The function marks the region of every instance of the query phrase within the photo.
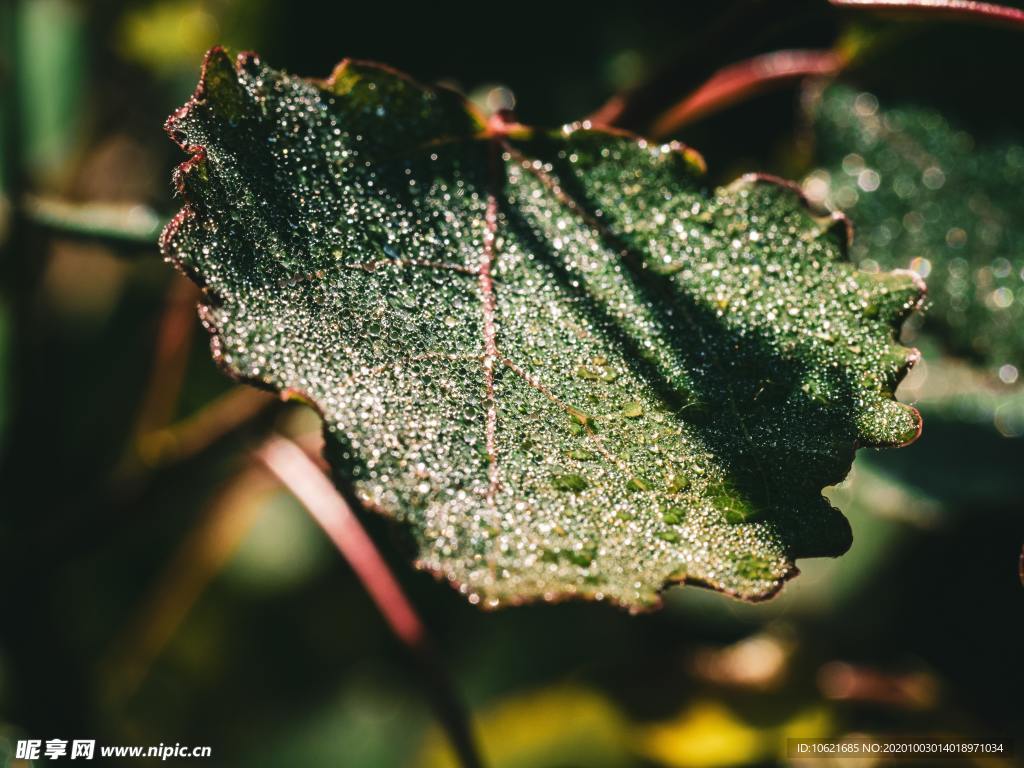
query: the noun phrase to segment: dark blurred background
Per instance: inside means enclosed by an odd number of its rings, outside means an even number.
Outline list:
[[[882,53],[855,73],[864,88],[926,100],[980,135],[1024,135],[1019,89],[1024,32],[887,19],[831,8],[825,1],[685,3],[471,5],[170,0],[140,1],[9,0],[0,6],[2,100],[0,104],[0,584],[0,765],[11,764],[16,738],[96,738],[101,744],[210,744],[217,766],[431,766],[452,764],[407,657],[348,568],[295,501],[251,461],[251,449],[274,429],[315,442],[318,424],[310,412],[240,388],[216,371],[194,311],[195,293],[161,260],[154,240],[175,209],[169,173],[184,158],[160,126],[194,89],[203,52],[215,43],[257,51],[271,66],[321,78],[344,56],[381,60],[428,82],[443,81],[492,106],[513,100],[521,121],[554,126],[592,113],[612,95],[637,88],[651,114],[670,106],[725,63],[779,48],[828,48],[843,38],[882,42]],[[777,765],[785,737],[839,737],[852,733],[943,733],[966,738],[1024,735],[1021,552],[1024,535],[1024,430],[993,417],[1005,398],[1020,398],[1020,385],[993,390],[988,372],[946,353],[940,341],[921,337],[931,377],[958,376],[957,403],[918,376],[900,395],[919,403],[926,425],[919,443],[900,451],[861,452],[850,479],[827,493],[853,523],[854,548],[839,560],[801,562],[804,573],[768,604],[748,605],[694,588],[671,590],[661,612],[634,617],[606,605],[562,604],[480,612],[448,587],[409,570],[407,541],[380,519],[367,522],[430,629],[478,724],[488,760],[494,767]],[[679,130],[676,137],[704,152],[712,184],[757,169],[799,178],[813,167],[794,85],[764,94]]]

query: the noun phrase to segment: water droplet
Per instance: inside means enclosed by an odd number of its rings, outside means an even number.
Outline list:
[[[552,477],[551,482],[552,486],[557,490],[571,492],[580,492],[586,489],[589,485],[586,479],[582,476],[578,474],[560,474]]]
[[[670,494],[678,494],[690,487],[690,480],[684,475],[680,473],[676,473],[668,478],[667,489]]]
[[[642,478],[638,476],[633,476],[626,482],[626,488],[631,491],[646,491],[650,490],[650,485]]]
[[[643,405],[638,401],[629,401],[624,403],[621,410],[622,416],[632,419],[641,417],[644,412]]]

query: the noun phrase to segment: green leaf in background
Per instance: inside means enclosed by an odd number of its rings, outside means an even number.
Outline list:
[[[804,188],[812,198],[852,215],[859,233],[851,249],[851,258],[864,269],[910,268],[928,279],[930,290],[926,326],[938,332],[953,351],[978,359],[1007,383],[1014,383],[1024,362],[1024,147],[1019,143],[982,143],[932,110],[912,106],[894,107],[879,104],[878,98],[843,85],[831,85],[814,101],[813,112],[820,167],[805,180]]]
[[[75,150],[83,120],[82,110],[88,69],[85,63],[87,31],[84,10],[79,4],[65,0],[39,0],[28,3],[17,3],[14,15],[15,32],[19,41],[14,62],[14,75],[17,79],[18,104],[24,169],[35,179],[48,180],[59,179]]]
[[[701,187],[698,156],[692,151],[576,126],[548,133],[493,119],[488,128],[454,93],[428,90],[385,68],[346,61],[323,83],[275,72],[250,54],[233,61],[219,48],[208,55],[197,95],[171,118],[168,131],[192,156],[175,175],[187,206],[163,234],[164,254],[206,288],[203,312],[218,360],[232,375],[314,404],[326,421],[327,452],[340,485],[366,505],[406,522],[419,545],[419,566],[446,577],[483,605],[587,595],[636,608],[651,605],[667,583],[686,580],[752,600],[770,596],[795,572],[794,557],[841,554],[850,544],[849,524],[819,493],[846,474],[856,445],[902,445],[920,429],[917,412],[894,401],[892,391],[915,354],[894,342],[899,323],[921,300],[921,282],[909,273],[859,273],[842,258],[845,228],[839,219],[813,217],[789,185],[749,177],[709,195]]]

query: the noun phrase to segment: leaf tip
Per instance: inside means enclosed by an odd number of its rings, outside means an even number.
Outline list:
[[[815,228],[822,234],[831,235],[837,243],[844,258],[846,257],[854,238],[854,226],[852,221],[843,211],[824,211],[809,199],[801,185],[794,181],[771,174],[759,172],[752,172],[743,175],[728,185],[727,189],[732,192],[759,185],[766,185],[778,187],[794,195],[799,205],[811,220]]]
[[[707,164],[703,156],[700,152],[693,148],[676,142],[672,147],[680,152],[687,165],[698,175],[702,176],[707,173]]]

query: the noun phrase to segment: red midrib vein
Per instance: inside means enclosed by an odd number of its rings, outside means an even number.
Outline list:
[[[494,370],[498,355],[495,324],[496,300],[491,270],[494,262],[497,224],[497,196],[492,192],[488,194],[485,217],[485,230],[478,274],[478,282],[482,303],[484,352],[483,365],[487,407],[485,433],[485,447],[489,462],[488,475],[489,484],[487,495],[488,505],[493,508],[499,480],[496,439],[497,425],[497,411],[494,382]]]

